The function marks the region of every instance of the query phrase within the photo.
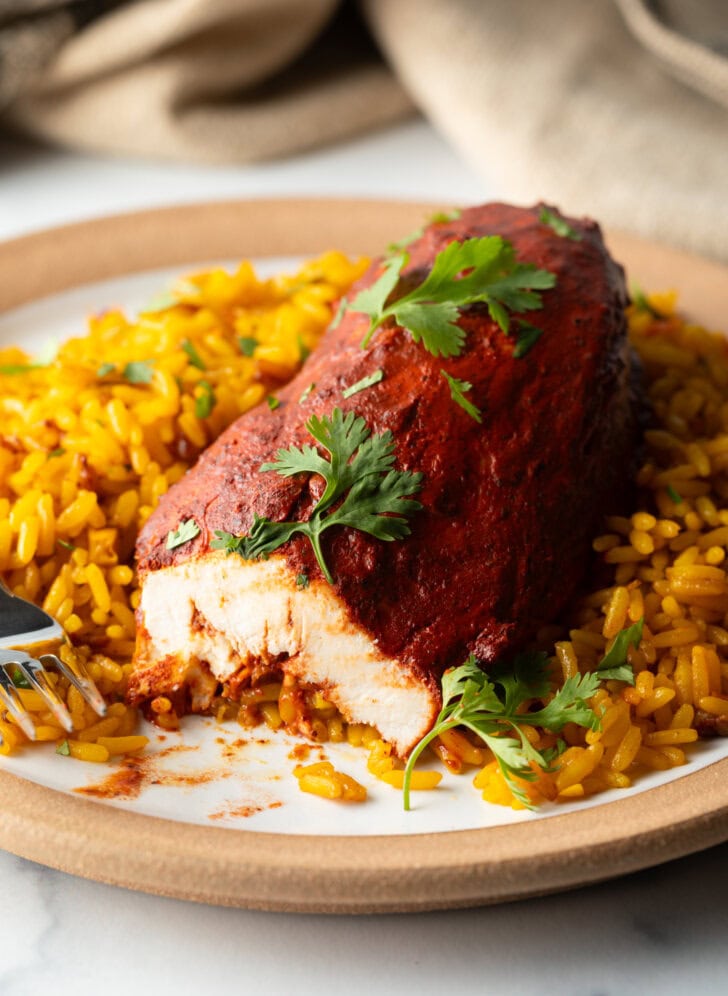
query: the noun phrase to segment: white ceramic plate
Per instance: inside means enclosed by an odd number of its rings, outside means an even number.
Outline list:
[[[681,812],[675,801],[691,800],[728,770],[728,741],[718,740],[697,745],[685,767],[643,776],[630,790],[610,792],[582,802],[545,805],[535,814],[485,804],[467,776],[446,775],[437,791],[413,794],[414,811],[403,813],[400,793],[368,775],[365,753],[340,744],[312,748],[310,761],[324,756],[368,787],[367,805],[344,805],[301,794],[292,773],[297,739],[188,716],[181,734],[160,734],[150,726],[151,750],[122,793],[98,800],[93,794],[118,767],[77,763],[42,745],[0,760],[0,786],[14,805],[0,832],[0,844],[27,856],[93,877],[170,894],[243,905],[303,909],[403,909],[458,905],[544,891],[637,867],[724,839],[728,834],[728,789]],[[87,314],[118,305],[133,314],[183,272],[230,258],[231,235],[200,237],[201,225],[224,206],[190,207],[86,224],[0,246],[16,266],[19,282],[0,304],[0,341],[42,353],[67,336],[83,333]],[[325,247],[311,233],[303,245],[285,229],[284,220],[296,234],[316,217],[320,206],[308,201],[227,205],[227,210],[268,245],[258,268],[267,274],[295,267],[307,245],[310,255]],[[368,252],[421,216],[420,206],[349,203],[327,208],[348,212],[327,244]],[[131,854],[123,830],[132,827],[147,836],[151,852],[135,873],[109,870],[112,857]],[[22,268],[39,259],[62,269],[51,296],[38,298],[39,281]],[[220,870],[210,878],[195,871],[197,848],[219,850]],[[583,856],[604,835],[611,862],[606,870]],[[117,237],[119,259],[99,258],[94,239]],[[687,280],[684,257],[676,263],[667,252],[664,287],[678,272]],[[293,852],[288,864],[272,858],[267,851],[275,840]],[[648,855],[631,845],[639,833],[662,845]],[[567,839],[580,870],[565,866],[558,838]],[[77,278],[85,258],[90,275],[122,274],[82,284]],[[332,880],[325,864],[343,846],[338,878]],[[380,847],[385,837],[393,864],[385,879]],[[626,251],[640,259],[648,246],[626,240]],[[693,260],[698,287],[712,265]],[[63,242],[80,253],[63,269]],[[366,885],[358,895],[345,891],[345,877]],[[265,229],[272,216],[280,219],[278,236]],[[307,884],[326,891],[326,896],[306,893]],[[466,867],[471,840],[479,850]],[[81,831],[79,820],[103,834]],[[243,243],[237,257],[255,254]],[[656,264],[652,253],[643,264],[647,271]],[[146,244],[131,238],[146,230]],[[173,267],[155,265],[173,257]],[[109,827],[119,834],[109,843]]]

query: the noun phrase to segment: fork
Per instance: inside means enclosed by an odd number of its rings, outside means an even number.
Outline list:
[[[62,628],[47,612],[10,592],[0,578],[0,705],[4,707],[31,741],[36,739],[34,723],[18,692],[18,681],[38,693],[52,714],[67,732],[73,732],[73,722],[66,706],[49,680],[48,671],[53,670],[64,676],[99,716],[106,715],[106,703],[80,660],[68,665],[57,653],[42,653],[32,657],[32,650],[48,643],[67,644],[67,637]]]

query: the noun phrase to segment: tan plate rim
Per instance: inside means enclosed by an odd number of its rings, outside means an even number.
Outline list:
[[[660,787],[596,807],[543,820],[487,829],[405,836],[357,837],[279,835],[169,822],[61,793],[0,770],[0,846],[15,854],[83,877],[148,892],[219,905],[286,911],[341,913],[413,911],[491,903],[546,893],[611,878],[699,850],[728,839],[728,762],[727,758]],[[187,205],[98,219],[26,236],[0,245],[0,312],[74,286],[136,271],[218,258],[314,254],[329,247],[368,254],[419,225],[432,205],[364,200],[280,199]],[[728,310],[728,271],[718,264],[624,235],[612,234],[609,244],[646,286],[678,285],[687,310],[705,323],[717,327]]]

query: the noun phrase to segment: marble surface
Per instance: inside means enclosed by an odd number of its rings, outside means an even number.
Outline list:
[[[5,899],[0,936],[0,996],[25,996],[46,992],[58,996],[135,996],[148,993],[184,995],[206,991],[305,995],[330,991],[433,994],[559,994],[563,996],[665,996],[693,991],[728,991],[728,844],[606,884],[551,897],[478,910],[399,916],[372,916],[354,919],[272,914],[205,907],[124,891],[62,874],[0,852],[0,881]],[[44,149],[19,139],[0,138],[0,239],[55,224],[145,206],[224,197],[323,194],[386,196],[463,202],[499,196],[486,174],[474,176],[423,122],[413,121],[341,146],[280,162],[251,167],[221,169],[101,159]]]

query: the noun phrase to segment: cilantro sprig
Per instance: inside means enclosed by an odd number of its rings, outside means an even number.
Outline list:
[[[218,530],[210,547],[239,554],[246,559],[264,559],[298,532],[309,539],[319,565],[328,582],[333,585],[333,578],[324,558],[321,546],[321,536],[327,529],[337,526],[347,526],[384,541],[400,540],[410,534],[407,516],[423,507],[411,496],[420,490],[422,477],[420,473],[393,469],[395,444],[390,431],[372,435],[364,419],[351,412],[345,414],[336,407],[330,416],[311,416],[306,423],[307,431],[328,455],[324,456],[312,445],[279,450],[275,461],[261,465],[260,471],[274,471],[286,478],[301,474],[317,474],[324,478],[326,486],[308,521],[274,522],[256,515],[248,536],[238,536]]]
[[[443,732],[461,726],[475,733],[490,748],[511,791],[528,808],[534,807],[517,779],[533,782],[537,776],[532,764],[547,770],[549,760],[528,741],[523,728],[524,722],[558,734],[568,722],[591,728],[597,717],[586,701],[599,689],[600,677],[594,673],[570,677],[541,709],[523,714],[520,709],[532,700],[545,697],[550,691],[547,655],[539,652],[519,654],[513,662],[495,669],[488,674],[481,670],[472,653],[462,665],[445,673],[442,679],[442,708],[432,729],[414,748],[406,765],[403,783],[403,799],[405,811],[410,809],[410,783],[413,770],[423,750]]]
[[[548,657],[544,652],[522,653],[511,662],[501,662],[487,673],[481,670],[472,654],[458,667],[445,672],[442,679],[442,708],[431,730],[414,748],[406,765],[403,782],[404,810],[410,809],[409,791],[412,772],[423,750],[442,733],[460,725],[477,734],[491,750],[511,791],[528,808],[534,808],[517,779],[531,782],[538,777],[532,766],[548,771],[556,750],[539,751],[531,745],[522,729],[524,723],[557,734],[568,723],[599,730],[600,718],[588,703],[604,680],[619,680],[634,685],[634,672],[627,659],[630,647],[639,647],[645,621],[641,619],[618,633],[610,649],[594,671],[569,677],[550,697],[551,683],[548,672]],[[547,699],[540,709],[532,709],[533,701]]]
[[[518,262],[512,245],[497,235],[451,242],[437,255],[431,270],[422,283],[401,297],[388,301],[409,258],[406,250],[384,261],[382,274],[371,286],[361,291],[350,305],[351,309],[369,315],[370,325],[362,343],[365,348],[379,327],[390,318],[409,331],[415,342],[420,343],[434,356],[450,357],[460,355],[465,344],[466,332],[456,324],[462,309],[474,303],[486,303],[490,315],[504,333],[509,334],[511,314],[542,308],[541,291],[555,286],[556,276],[531,264]]]

